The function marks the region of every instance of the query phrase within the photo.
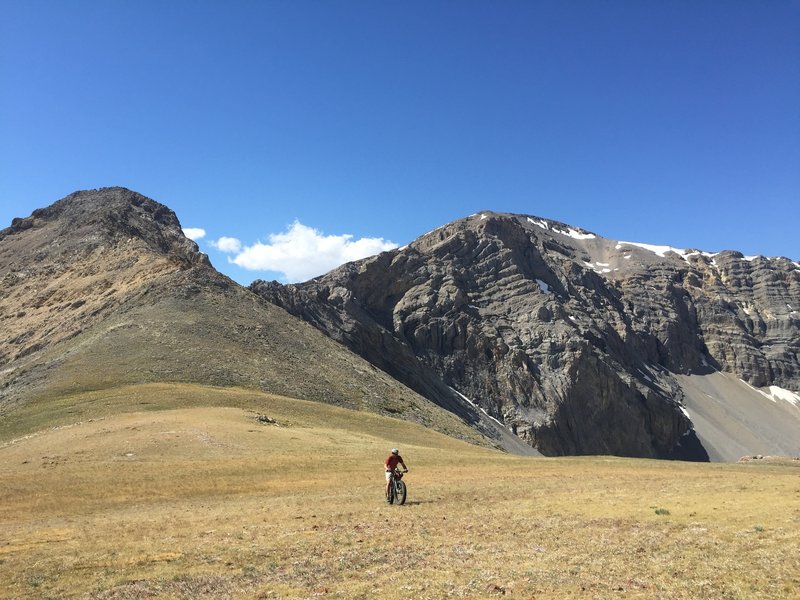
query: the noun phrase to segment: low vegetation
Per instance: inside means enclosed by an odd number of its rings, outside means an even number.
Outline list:
[[[515,457],[469,445],[406,422],[371,414],[246,391],[181,385],[146,385],[80,394],[46,409],[30,406],[0,426],[0,598],[480,598],[484,597],[695,598],[786,598],[800,590],[800,469],[789,464],[700,464],[592,457],[553,459]],[[389,506],[383,500],[382,459],[397,444],[410,467],[407,505]]]

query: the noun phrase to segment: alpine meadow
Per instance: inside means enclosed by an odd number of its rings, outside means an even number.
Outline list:
[[[0,597],[7,598],[612,598],[790,598],[800,589],[800,464],[798,448],[797,359],[800,320],[781,304],[800,306],[800,268],[790,260],[663,252],[607,240],[584,230],[537,217],[484,212],[446,226],[409,245],[347,266],[302,285],[256,283],[248,289],[217,272],[166,206],[122,187],[73,193],[0,231],[0,320],[4,333],[0,353]],[[399,447],[410,468],[405,506],[385,503],[383,461],[391,447]]]

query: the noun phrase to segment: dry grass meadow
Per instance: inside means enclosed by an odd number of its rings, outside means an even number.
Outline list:
[[[40,410],[30,406],[0,426],[0,598],[198,599],[203,598],[774,598],[800,597],[800,471],[795,460],[782,464],[697,464],[592,457],[560,459],[514,457],[463,443],[411,424],[378,416],[247,391],[180,385],[149,385],[81,394]],[[384,504],[382,461],[391,446],[398,444],[410,467],[408,504],[401,507]],[[276,419],[275,425],[258,422],[258,413]]]

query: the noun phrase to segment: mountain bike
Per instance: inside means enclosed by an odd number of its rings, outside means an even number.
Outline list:
[[[387,500],[390,504],[395,503],[402,506],[406,500],[407,491],[405,482],[402,481],[402,477],[406,471],[400,471],[399,469],[395,469],[391,474]]]

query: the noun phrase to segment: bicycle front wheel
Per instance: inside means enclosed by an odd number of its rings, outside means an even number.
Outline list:
[[[406,495],[407,491],[405,482],[401,480],[396,480],[395,485],[395,492],[394,494],[395,498],[395,502],[400,505],[404,504],[406,500]]]

